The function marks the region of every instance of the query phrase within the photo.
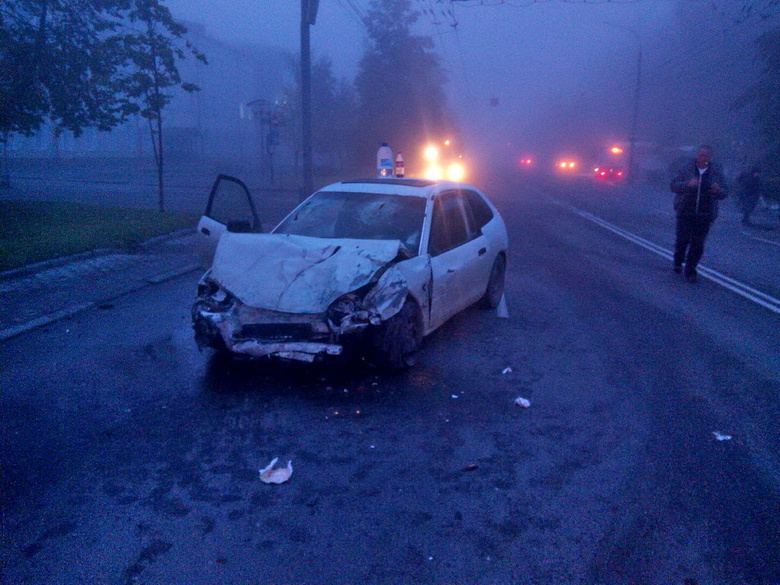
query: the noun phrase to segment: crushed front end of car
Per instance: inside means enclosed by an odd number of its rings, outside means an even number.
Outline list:
[[[198,297],[191,310],[197,346],[255,357],[266,357],[311,362],[340,356],[349,357],[363,348],[366,333],[399,312],[408,294],[406,279],[396,265],[399,260],[399,242],[327,241],[317,238],[266,234],[226,234],[220,243],[214,265],[198,284]]]

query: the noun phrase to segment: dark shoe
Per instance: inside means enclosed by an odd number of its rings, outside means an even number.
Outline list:
[[[680,274],[682,271],[682,266],[680,265],[674,265],[673,268],[674,273]]]
[[[697,274],[695,273],[687,273],[685,276],[687,282],[692,284],[697,282]]]

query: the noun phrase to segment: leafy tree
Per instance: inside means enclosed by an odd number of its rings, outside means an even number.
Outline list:
[[[131,114],[139,113],[150,121],[158,171],[159,209],[164,211],[163,192],[162,110],[171,98],[170,89],[177,85],[186,91],[195,91],[196,87],[181,80],[175,63],[189,52],[205,62],[205,57],[183,39],[186,28],[174,21],[168,9],[158,0],[0,0],[0,140],[7,144],[10,134],[34,135],[46,121],[52,121],[56,135],[66,130],[78,137],[87,126],[108,130],[126,121]]]
[[[759,55],[764,64],[757,81],[748,88],[745,92],[733,105],[737,108],[741,108],[751,106],[755,108],[755,120],[767,148],[767,155],[769,166],[774,169],[780,168],[780,38],[780,28],[776,28],[761,35],[757,40]]]
[[[349,153],[349,145],[354,132],[356,109],[356,99],[354,87],[345,79],[338,80],[333,73],[332,62],[327,56],[314,61],[311,71],[312,103],[312,149],[319,159],[331,165],[344,166]],[[300,109],[301,98],[300,81],[301,68],[298,58],[290,57],[288,67],[294,79],[293,83],[285,86],[280,114],[284,117],[286,133],[296,155],[296,162],[302,151],[302,135]]]
[[[362,133],[353,141],[359,150],[356,156],[370,160],[380,142],[386,141],[398,151],[416,147],[431,137],[448,133],[451,127],[451,122],[446,112],[444,86],[447,80],[437,56],[433,51],[433,42],[430,37],[413,35],[411,29],[420,14],[411,8],[411,0],[373,0],[363,21],[368,33],[369,44],[360,62],[355,84],[359,99],[359,127]]]
[[[343,167],[349,154],[348,147],[354,129],[357,101],[353,84],[343,79],[339,80],[334,76],[330,59],[324,58],[317,61],[312,69],[312,144],[314,152],[333,163]]]
[[[128,0],[125,15],[131,26],[130,31],[120,37],[120,47],[133,69],[124,80],[123,89],[133,102],[133,109],[148,120],[158,178],[158,206],[160,212],[164,212],[164,185],[163,110],[173,97],[171,90],[178,87],[188,92],[198,91],[198,86],[182,80],[176,65],[178,60],[184,59],[188,53],[205,63],[206,57],[183,38],[188,29],[174,20],[168,8],[163,5],[160,0]]]
[[[117,40],[113,33],[120,25],[118,3],[107,0],[15,0],[0,3],[0,92],[0,132],[4,142],[13,132],[32,136],[48,118],[53,122],[57,133],[68,130],[78,137],[84,128],[92,126],[105,130],[124,122],[133,110],[121,90],[123,57],[117,53]]]

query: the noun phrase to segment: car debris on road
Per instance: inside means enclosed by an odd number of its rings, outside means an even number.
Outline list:
[[[529,408],[530,406],[530,402],[527,398],[519,397],[515,399],[514,403],[518,406],[525,408]]]
[[[291,459],[288,463],[286,467],[278,468],[274,467],[278,461],[278,458],[274,458],[269,465],[259,471],[260,479],[267,484],[280,484],[289,480],[292,474],[293,470]]]

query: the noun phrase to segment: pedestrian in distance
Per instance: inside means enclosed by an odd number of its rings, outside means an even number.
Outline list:
[[[670,184],[671,190],[675,193],[674,208],[676,215],[676,235],[673,265],[674,273],[681,273],[685,264],[685,277],[688,282],[693,283],[697,281],[697,268],[704,251],[704,245],[711,226],[718,214],[719,201],[725,198],[728,194],[725,181],[720,167],[712,161],[712,147],[702,144],[697,151],[695,159],[681,168]]]
[[[737,182],[739,186],[739,202],[742,213],[742,223],[745,225],[753,225],[751,221],[750,217],[754,210],[760,197],[762,188],[761,171],[757,165],[752,168],[740,174],[737,178]]]

